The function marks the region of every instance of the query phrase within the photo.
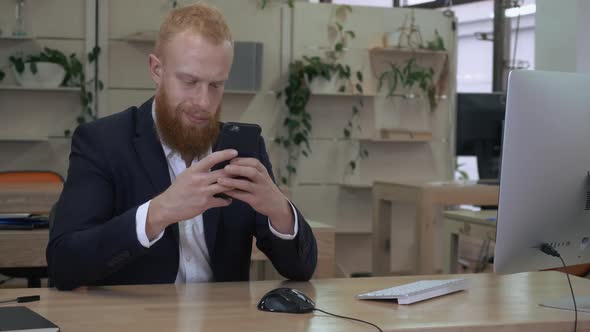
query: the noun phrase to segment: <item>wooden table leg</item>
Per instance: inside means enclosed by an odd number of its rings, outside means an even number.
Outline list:
[[[391,211],[392,205],[390,201],[379,199],[374,199],[375,204],[373,208],[374,213],[373,220],[373,231],[372,235],[373,239],[372,243],[373,249],[372,257],[373,256],[372,268],[374,276],[383,276],[389,273],[390,267],[391,215]]]

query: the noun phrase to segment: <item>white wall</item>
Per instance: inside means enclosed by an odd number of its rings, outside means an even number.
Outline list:
[[[542,70],[572,72],[581,72],[590,73],[590,40],[588,33],[590,26],[588,19],[590,12],[590,0],[563,0],[559,1],[549,0],[538,0],[536,35],[538,42],[535,50],[537,61],[537,68]]]
[[[541,70],[560,71],[572,72],[576,70],[576,38],[572,37],[576,35],[576,7],[579,0],[563,0],[559,1],[549,0],[538,0],[536,34],[538,42],[535,50],[537,62],[537,68]]]

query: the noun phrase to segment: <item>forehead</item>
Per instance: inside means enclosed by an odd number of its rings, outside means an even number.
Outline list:
[[[174,66],[174,70],[194,72],[195,71],[204,72],[214,76],[223,76],[228,74],[233,58],[233,47],[229,41],[225,41],[217,44],[198,34],[186,31],[188,32],[182,32],[173,36],[163,51],[165,65]]]

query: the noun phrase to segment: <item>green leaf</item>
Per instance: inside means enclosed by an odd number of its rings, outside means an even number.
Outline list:
[[[274,143],[279,144],[281,144],[282,141],[280,137],[278,137],[274,139]]]
[[[369,154],[368,150],[364,149],[366,150],[363,150],[363,155],[364,157],[368,157],[369,155]]]
[[[309,155],[307,151],[306,150],[302,150],[301,152],[304,157],[305,155],[306,159]]]
[[[281,181],[284,185],[288,185],[288,181],[286,177],[281,177]]]
[[[356,35],[354,31],[349,30],[344,33],[347,34],[353,39],[356,38]]]
[[[359,82],[363,82],[363,76],[362,72],[358,71],[356,73],[357,78]]]
[[[76,119],[78,124],[84,124],[86,122],[84,117],[82,116],[78,116]]]
[[[352,111],[353,109],[353,115],[357,115],[359,112],[359,110],[357,106],[353,106]]]
[[[98,80],[98,90],[101,91],[104,89],[104,85],[102,81],[100,80]]]
[[[29,63],[30,70],[32,74],[37,74],[38,71],[37,64],[36,62],[33,62]]]
[[[355,87],[356,87],[357,92],[358,92],[362,94],[363,92],[363,88],[361,84],[359,83],[357,83]]]
[[[337,27],[340,32],[343,31],[343,26],[339,23],[337,22],[335,23]]]
[[[344,133],[344,137],[346,138],[350,138],[351,134],[350,130],[345,128],[343,131]]]
[[[3,80],[5,76],[5,72],[1,70],[0,71],[0,81],[1,81]]]
[[[66,137],[70,137],[71,133],[71,130],[68,129],[64,131],[64,136]]]
[[[346,89],[346,87],[345,86],[341,86],[338,91],[341,93],[344,93]]]
[[[337,43],[335,46],[335,51],[340,52],[344,51],[343,50],[343,44],[341,43]]]
[[[356,162],[354,161],[350,161],[349,164],[349,165],[353,171],[354,170],[356,169]]]

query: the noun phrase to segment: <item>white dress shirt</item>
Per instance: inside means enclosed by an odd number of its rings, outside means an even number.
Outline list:
[[[182,221],[178,223],[179,229],[179,267],[175,283],[200,282],[205,282],[212,281],[213,275],[211,267],[209,255],[205,240],[203,224],[203,217],[202,214],[191,219]],[[151,200],[138,207],[136,214],[136,231],[138,239],[142,246],[149,248],[163,237],[164,231],[159,234],[152,242],[148,240],[146,232],[146,224],[148,211]],[[167,160],[168,168],[171,182],[173,182],[180,174],[186,170],[186,164],[179,153],[173,150],[162,141],[162,147]],[[272,226],[269,218],[268,223],[271,232],[278,237],[285,240],[290,240],[294,239],[298,231],[298,220],[296,210],[289,201],[293,210],[294,220],[294,230],[293,234],[282,234],[275,230]],[[152,105],[152,115],[155,122],[155,102]],[[192,162],[193,165],[198,162],[200,158],[196,157]],[[212,152],[210,147],[207,155]]]

